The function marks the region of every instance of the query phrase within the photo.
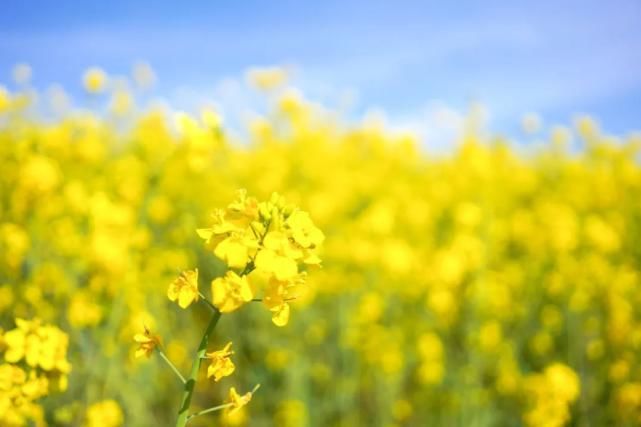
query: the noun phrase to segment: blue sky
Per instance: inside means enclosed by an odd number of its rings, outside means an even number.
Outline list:
[[[436,2],[424,1],[392,2],[327,0],[322,2],[268,1],[225,2],[203,1],[178,2],[144,1],[49,1],[3,0],[0,22],[0,82],[10,85],[12,65],[21,61],[33,65],[35,87],[45,89],[50,83],[60,83],[76,97],[81,97],[80,76],[86,67],[97,64],[114,74],[127,74],[136,60],[147,60],[158,74],[157,92],[179,108],[190,108],[211,100],[232,111],[256,100],[241,87],[243,72],[250,66],[286,64],[295,69],[295,82],[309,97],[336,106],[348,95],[354,100],[350,113],[356,116],[372,108],[384,110],[390,121],[418,126],[425,121],[437,125],[440,118],[465,110],[472,101],[487,105],[492,129],[509,133],[517,128],[522,113],[539,112],[546,125],[569,122],[576,113],[592,113],[608,132],[623,133],[641,127],[641,1],[555,1],[519,2],[481,1]]]

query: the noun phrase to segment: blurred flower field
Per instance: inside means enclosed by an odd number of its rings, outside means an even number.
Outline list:
[[[249,122],[243,142],[235,140],[215,110],[193,115],[137,106],[135,93],[109,84],[109,76],[97,67],[86,72],[83,82],[94,106],[105,106],[103,113],[63,109],[47,120],[34,112],[37,95],[31,90],[10,91],[0,85],[0,426],[155,426],[174,425],[183,387],[159,357],[135,358],[156,346],[150,335],[140,336],[145,327],[158,336],[167,358],[186,375],[211,308],[179,293],[196,282],[207,300],[234,262],[211,250],[196,230],[211,226],[214,209],[227,207],[241,188],[262,201],[276,192],[308,213],[325,238],[317,250],[322,263],[310,262],[307,281],[290,300],[286,315],[242,296],[229,312],[220,308],[232,303],[214,295],[213,302],[224,313],[209,342],[218,350],[233,340],[234,373],[227,378],[229,347],[216,354],[215,382],[203,366],[191,408],[199,411],[225,401],[231,386],[243,392],[262,385],[245,407],[192,419],[188,425],[275,426],[487,426],[638,425],[641,421],[641,170],[641,136],[612,137],[601,133],[596,123],[584,117],[571,128],[557,128],[536,148],[489,136],[471,122],[450,153],[430,154],[410,135],[396,133],[373,121],[353,125],[289,89],[279,69],[253,70],[249,78],[273,105],[268,113]],[[133,79],[141,87],[153,79],[152,71],[141,67]],[[173,300],[168,299],[168,287],[174,282]]]

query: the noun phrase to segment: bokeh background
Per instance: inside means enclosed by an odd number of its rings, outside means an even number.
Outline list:
[[[194,418],[193,425],[307,426],[540,425],[638,425],[641,421],[641,311],[641,168],[639,163],[641,102],[641,5],[637,2],[540,2],[523,6],[508,2],[234,2],[25,2],[3,1],[0,17],[0,314],[0,425],[105,426],[174,425],[181,387],[160,359],[135,360],[133,337],[145,324],[162,336],[169,357],[186,373],[208,316],[206,305],[182,310],[166,298],[167,287],[180,271],[199,267],[201,290],[209,296],[211,280],[225,273],[224,264],[205,248],[194,230],[209,225],[211,210],[228,205],[239,187],[264,200],[275,190],[308,212],[327,238],[321,251],[323,269],[309,272],[308,289],[293,303],[290,324],[278,329],[258,303],[222,318],[211,347],[233,341],[238,372],[217,384],[202,378],[193,407],[200,410],[224,401],[229,385],[244,390],[263,384],[248,406],[234,415]],[[57,382],[60,373],[45,372],[44,395],[18,410],[16,396],[30,393],[10,372],[16,366],[29,372],[25,361],[11,361],[7,334],[20,319],[38,318],[67,334],[67,357],[72,366],[66,387]]]

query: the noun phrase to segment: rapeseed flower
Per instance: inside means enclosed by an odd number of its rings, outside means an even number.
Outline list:
[[[240,276],[231,270],[226,273],[224,277],[217,278],[212,281],[212,288],[213,304],[223,313],[233,312],[246,303],[252,300],[253,296],[253,292],[246,276]]]
[[[161,342],[159,336],[151,333],[151,332],[146,326],[142,334],[139,333],[134,336],[134,341],[140,346],[136,349],[135,356],[137,358],[144,356],[149,358],[156,348],[160,346]]]
[[[198,282],[198,269],[183,271],[170,285],[167,292],[167,295],[170,301],[178,301],[179,306],[184,309],[199,299]]]
[[[218,381],[224,377],[231,375],[235,371],[235,366],[230,357],[234,352],[230,350],[232,344],[230,341],[223,349],[207,353],[206,354],[206,358],[210,360],[210,364],[207,371],[207,377],[209,378],[214,377],[214,381]]]
[[[257,385],[253,390],[242,395],[238,394],[238,393],[234,387],[230,387],[229,393],[228,400],[231,406],[228,410],[229,413],[232,414],[236,412],[248,404],[251,400],[254,392],[258,389],[259,385]]]

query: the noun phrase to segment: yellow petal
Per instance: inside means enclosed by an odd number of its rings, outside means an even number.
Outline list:
[[[196,231],[199,237],[205,240],[209,240],[212,237],[213,233],[213,229],[211,228],[205,228],[201,229],[197,229]]]
[[[136,334],[134,337],[134,341],[140,343],[145,343],[150,341],[150,339],[147,335],[141,334]]]
[[[272,310],[272,322],[277,326],[281,327],[285,326],[288,322],[290,313],[290,309],[289,304],[285,303],[279,306]]]
[[[278,280],[286,280],[291,278],[298,273],[297,266],[296,262],[289,258],[282,257],[278,257],[274,265],[274,274]]]
[[[238,237],[230,236],[219,243],[213,253],[222,260],[226,262],[229,267],[234,268],[244,268],[248,261],[248,249]]]
[[[179,287],[172,283],[169,287],[167,293],[168,299],[171,301],[175,301],[178,297],[180,288]]]
[[[180,307],[184,309],[188,307],[194,300],[196,296],[192,289],[184,288],[180,291],[179,301],[178,303]]]

